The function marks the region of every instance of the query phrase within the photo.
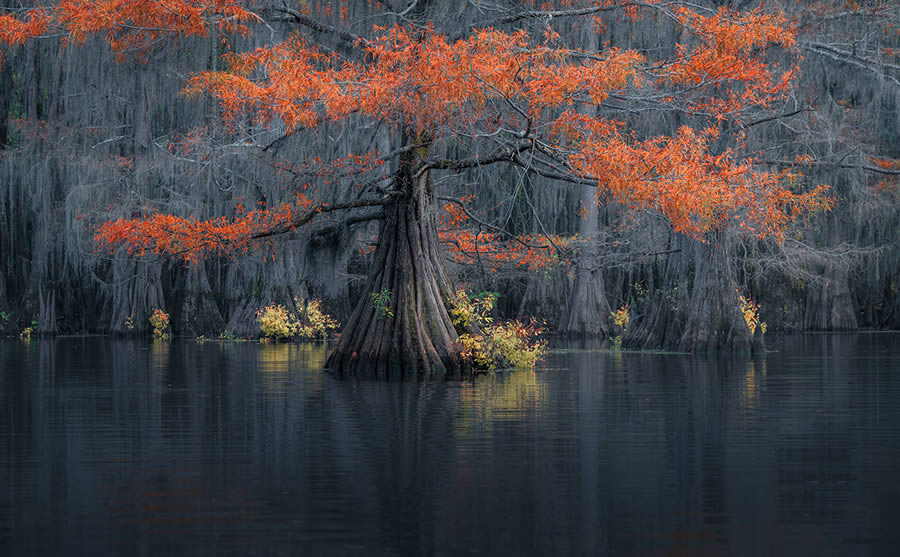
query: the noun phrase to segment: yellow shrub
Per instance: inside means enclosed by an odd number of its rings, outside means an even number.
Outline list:
[[[326,339],[330,331],[339,329],[340,323],[321,310],[321,300],[312,300],[305,305],[303,312],[303,318],[308,324],[299,328],[299,336],[303,338],[316,339]],[[300,300],[296,300],[298,306],[301,306]]]
[[[264,338],[292,338],[297,334],[300,328],[299,322],[293,320],[285,306],[274,304],[257,311],[257,320]]]
[[[764,322],[760,322],[759,315],[760,304],[754,302],[747,297],[740,295],[739,298],[740,308],[741,312],[750,331],[753,336],[758,325],[764,335],[767,330],[767,324]]]
[[[542,330],[533,324],[527,326],[517,321],[494,324],[491,315],[498,294],[488,292],[473,296],[459,289],[450,301],[450,311],[454,325],[468,331],[458,337],[457,342],[461,349],[461,356],[472,364],[474,368],[481,370],[490,370],[500,368],[533,368],[537,362],[546,352],[546,343],[536,339]],[[471,332],[474,329],[481,332]]]
[[[612,348],[615,350],[620,350],[622,346],[622,336],[626,330],[630,322],[630,315],[628,305],[627,303],[611,314],[615,325],[619,330],[619,334],[611,338],[612,344]]]
[[[329,332],[339,328],[340,324],[330,316],[321,311],[321,300],[312,300],[304,306],[300,300],[295,300],[298,307],[302,307],[301,314],[301,320],[296,320],[284,306],[275,304],[269,306],[257,312],[257,317],[263,337],[271,339],[284,339],[298,337],[306,339],[326,339]]]
[[[153,337],[161,339],[168,339],[171,335],[169,329],[169,315],[160,309],[154,308],[149,319],[149,321],[153,330]]]
[[[455,292],[454,297],[451,301],[451,305],[450,312],[453,319],[453,324],[464,329],[469,329],[474,325],[483,326],[492,323],[491,313],[499,294],[491,292],[483,292],[477,295],[470,295],[464,289],[460,289]]]
[[[621,328],[623,332],[627,329],[630,321],[630,316],[628,306],[629,305],[625,304],[612,314],[614,322],[617,327]]]

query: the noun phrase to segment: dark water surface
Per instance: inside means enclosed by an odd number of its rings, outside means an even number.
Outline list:
[[[645,555],[900,555],[900,333],[793,336],[769,344],[780,351],[753,358],[568,351],[555,352],[541,370],[481,378],[469,383],[419,385],[335,380],[321,371],[326,353],[322,346],[140,342],[93,338],[0,342],[0,554],[5,555]]]

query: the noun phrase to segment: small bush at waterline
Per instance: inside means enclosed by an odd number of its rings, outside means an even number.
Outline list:
[[[620,350],[622,346],[622,337],[627,329],[630,322],[630,316],[628,304],[622,306],[612,314],[614,324],[619,334],[611,338],[612,344],[612,348],[615,350]]]
[[[149,319],[153,332],[154,338],[163,339],[168,339],[171,335],[169,328],[169,315],[162,310],[157,308],[154,308]]]
[[[512,321],[494,324],[491,314],[495,302],[499,295],[495,293],[483,293],[476,295],[470,295],[463,290],[458,290],[451,301],[450,311],[455,326],[463,331],[456,342],[461,348],[461,354],[476,370],[491,370],[501,368],[520,368],[531,369],[547,353],[546,342],[536,339],[543,330],[533,324],[525,325],[518,321]]]
[[[273,304],[257,311],[257,319],[264,339],[291,339],[295,338],[310,339],[326,339],[330,331],[338,329],[339,323],[321,310],[321,300],[313,300],[304,305],[300,300],[295,300],[297,307],[301,308],[300,319],[295,319],[288,309],[281,305]]]

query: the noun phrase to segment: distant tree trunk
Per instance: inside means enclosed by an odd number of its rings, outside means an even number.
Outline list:
[[[761,342],[761,335],[755,340],[748,327],[740,308],[738,288],[738,283],[730,260],[723,245],[719,244],[701,244],[694,242],[693,250],[694,270],[692,290],[686,313],[685,328],[677,348],[682,351],[695,352],[728,351],[735,352],[750,352],[754,347],[754,342]]]
[[[581,208],[587,212],[579,224],[579,234],[587,244],[579,255],[574,287],[569,297],[565,312],[560,322],[560,332],[564,333],[606,337],[609,337],[609,317],[610,311],[602,271],[596,264],[597,248],[595,241],[599,230],[599,210],[596,197],[598,189],[588,186],[581,186]],[[599,49],[599,33],[591,25],[585,30],[584,47],[589,53]],[[586,107],[581,110],[587,113],[597,110],[592,107]]]
[[[153,309],[166,309],[162,283],[162,264],[158,262],[141,262],[123,258],[113,262],[110,275],[112,280],[107,284],[110,291],[107,297],[107,306],[103,314],[108,320],[104,332],[129,335],[145,333],[150,330],[148,319]]]
[[[206,269],[203,265],[197,264],[189,267],[181,272],[175,290],[177,296],[174,306],[178,311],[178,315],[174,315],[179,332],[184,335],[194,336],[206,334],[217,334],[223,332],[225,323],[214,301],[214,295],[207,276]]]
[[[813,285],[808,291],[804,324],[804,328],[808,330],[856,330],[858,326],[855,301],[850,289],[850,279],[847,269],[842,266],[833,266],[823,271],[826,281],[824,285]]]
[[[39,299],[39,309],[37,333],[41,336],[55,336],[58,332],[56,317],[56,297],[55,290],[51,289],[44,295],[43,289],[39,287],[38,301]]]
[[[599,228],[598,208],[596,200],[596,188],[583,186],[581,205],[587,210],[587,215],[580,223],[579,234],[587,244],[579,255],[574,286],[568,300],[565,313],[560,323],[560,332],[565,333],[605,337],[609,336],[609,317],[610,311],[602,271],[596,264],[597,247],[595,241]]]
[[[0,149],[4,148],[8,142],[8,126],[10,105],[12,98],[13,83],[10,60],[5,60],[0,69],[0,91],[5,91],[0,96]]]
[[[635,349],[661,349],[691,352],[707,352],[720,351],[743,352],[764,350],[763,336],[758,328],[756,336],[751,334],[740,308],[736,271],[727,252],[726,238],[711,238],[707,244],[676,234],[674,243],[681,248],[664,266],[659,284],[648,284],[648,295],[634,308],[633,321],[627,330],[623,340],[625,346]]]
[[[372,377],[385,379],[408,378],[434,379],[459,377],[465,369],[455,344],[457,333],[447,310],[447,303],[453,292],[438,245],[433,185],[428,171],[420,172],[420,157],[414,152],[402,156],[396,182],[401,196],[387,208],[374,261],[364,292],[343,332],[338,345],[325,366],[338,375]],[[370,294],[381,295],[382,305],[378,308]]]

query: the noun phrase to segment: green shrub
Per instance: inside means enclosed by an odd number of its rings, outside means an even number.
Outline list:
[[[391,306],[392,291],[385,289],[379,292],[374,292],[370,293],[370,298],[372,299],[373,305],[377,312],[379,318],[393,318],[394,315]]]

